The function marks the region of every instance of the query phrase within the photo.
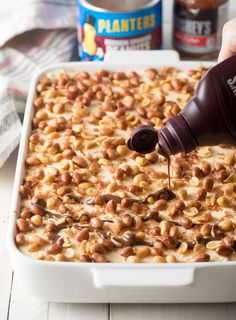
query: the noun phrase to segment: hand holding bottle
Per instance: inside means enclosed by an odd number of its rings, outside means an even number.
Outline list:
[[[223,28],[222,35],[222,43],[220,52],[218,58],[218,62],[221,62],[226,59],[236,54],[236,18],[234,18],[225,23],[225,24]]]

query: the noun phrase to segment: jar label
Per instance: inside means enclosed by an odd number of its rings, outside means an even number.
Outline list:
[[[174,43],[176,47],[180,50],[187,52],[200,53],[209,53],[217,51],[220,47],[221,41],[221,32],[223,25],[226,20],[227,16],[227,3],[222,5],[218,7],[207,9],[202,9],[188,8],[181,5],[175,2],[174,11],[174,28],[173,33]]]
[[[162,2],[157,0],[153,6],[134,11],[126,12],[110,12],[103,10],[94,11],[91,7],[83,6],[79,0],[78,1],[78,16],[77,20],[78,26],[79,55],[81,60],[103,60],[105,52],[113,50],[140,50],[159,49],[161,45]]]

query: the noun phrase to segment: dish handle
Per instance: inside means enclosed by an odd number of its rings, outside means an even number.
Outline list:
[[[193,284],[194,280],[194,276],[195,270],[193,267],[177,268],[173,268],[167,267],[165,268],[158,268],[146,269],[134,268],[115,268],[111,269],[103,268],[93,268],[92,271],[95,285],[100,288],[121,287],[172,287],[187,286]]]
[[[128,50],[126,51],[109,51],[105,54],[104,61],[109,64],[110,63],[114,64],[133,65],[137,65],[144,64],[146,65],[159,64],[161,60],[162,65],[163,64],[170,64],[170,65],[179,61],[180,61],[180,58],[178,52],[174,50]]]

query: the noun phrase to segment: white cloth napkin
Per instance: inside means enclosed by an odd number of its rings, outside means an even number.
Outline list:
[[[37,69],[54,63],[68,61],[71,59],[76,43],[76,0],[19,0],[17,6],[9,17],[0,22],[0,123],[0,168],[18,144],[21,131],[21,123],[16,110],[23,109],[25,104],[29,85],[32,75]]]

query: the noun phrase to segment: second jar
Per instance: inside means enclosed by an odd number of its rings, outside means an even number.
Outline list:
[[[221,38],[222,28],[228,17],[228,8],[229,0],[174,0],[174,14],[173,37],[173,44],[176,50],[178,50],[182,58],[203,59],[211,59],[217,56],[221,43]]]

